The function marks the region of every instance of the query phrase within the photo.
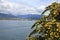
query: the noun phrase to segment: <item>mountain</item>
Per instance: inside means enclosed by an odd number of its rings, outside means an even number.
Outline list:
[[[0,19],[1,19],[5,18],[3,19],[8,18],[17,18],[17,17],[11,14],[8,14],[0,13]]]
[[[27,19],[36,20],[42,18],[43,15],[33,14],[21,15],[15,15],[17,16],[10,14],[8,14],[0,13],[0,19]]]
[[[33,14],[29,14],[25,15],[17,15],[18,18],[30,19],[36,19],[34,20],[42,18],[43,15]]]

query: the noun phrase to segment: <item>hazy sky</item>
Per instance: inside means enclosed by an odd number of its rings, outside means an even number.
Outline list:
[[[0,0],[0,12],[3,12],[8,13],[9,12],[15,15],[26,14],[41,14],[41,13],[45,8],[47,6],[51,4],[51,3],[57,1],[55,0]],[[60,0],[59,1],[60,3]],[[39,11],[41,12],[38,12]]]

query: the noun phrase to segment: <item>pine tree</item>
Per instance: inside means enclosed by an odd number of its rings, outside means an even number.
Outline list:
[[[60,3],[57,3],[57,2],[52,3],[51,5],[49,5],[48,7],[46,7],[46,10],[44,10],[42,14],[44,14],[46,11],[49,11],[50,12],[48,16],[44,16],[40,19],[30,28],[34,30],[29,35],[28,37],[27,40],[60,40]],[[33,28],[34,28],[34,29]]]

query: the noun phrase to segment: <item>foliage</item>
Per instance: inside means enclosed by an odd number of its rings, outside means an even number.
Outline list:
[[[46,10],[44,10],[42,14],[43,14],[47,11],[49,10],[50,12],[51,13],[47,16],[43,16],[42,19],[38,20],[31,28],[32,30],[33,28],[35,29],[31,32],[26,40],[60,40],[60,17],[59,19],[60,15],[59,17],[60,13],[60,3],[55,2],[53,3],[47,7],[46,6]]]

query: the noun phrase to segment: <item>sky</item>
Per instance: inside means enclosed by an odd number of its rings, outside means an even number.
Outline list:
[[[0,0],[0,13],[4,13],[9,14],[18,15],[31,14],[41,14],[44,9],[45,11],[45,7],[46,7],[52,3],[57,1],[55,0]],[[60,1],[60,0],[58,1],[59,3]]]

